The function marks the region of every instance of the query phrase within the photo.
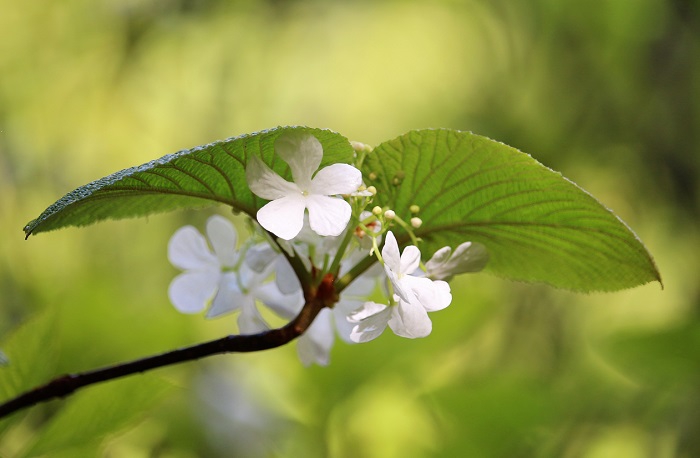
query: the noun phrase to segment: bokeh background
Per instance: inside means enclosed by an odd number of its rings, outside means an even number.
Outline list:
[[[330,367],[302,368],[292,345],[265,353],[221,356],[91,388],[65,402],[51,402],[0,424],[0,456],[19,456],[31,449],[52,456],[166,457],[427,457],[700,457],[700,34],[700,5],[692,0],[371,1],[39,0],[0,0],[0,337],[10,365],[0,368],[0,379],[20,369],[23,384],[155,353],[236,332],[234,316],[211,321],[178,314],[167,300],[167,285],[177,272],[166,260],[167,239],[183,224],[202,225],[211,212],[230,214],[225,208],[162,215],[43,234],[24,241],[21,228],[61,195],[89,181],[177,150],[275,126],[296,124],[330,128],[352,139],[375,145],[415,128],[444,127],[473,131],[519,148],[584,187],[624,219],[650,248],[664,277],[664,290],[657,283],[613,294],[579,295],[477,274],[454,281],[455,300],[447,310],[433,315],[434,331],[428,339],[410,341],[387,334],[361,347],[336,343]],[[122,408],[123,419],[104,420]]]

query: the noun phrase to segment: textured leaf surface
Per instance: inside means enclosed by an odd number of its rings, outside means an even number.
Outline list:
[[[650,255],[637,237],[624,223],[589,194],[570,181],[517,150],[484,137],[464,132],[445,130],[414,131],[380,145],[367,158],[363,166],[364,176],[378,175],[374,183],[378,189],[389,191],[377,195],[378,204],[391,206],[399,216],[409,217],[409,205],[418,204],[423,224],[416,234],[427,242],[420,247],[428,256],[442,246],[455,246],[465,241],[479,241],[487,247],[491,257],[487,270],[509,279],[544,282],[557,287],[580,291],[608,291],[628,288],[656,280],[660,282],[660,276]]]
[[[274,152],[274,143],[278,136],[285,132],[296,130],[306,131],[316,136],[323,146],[324,155],[321,167],[336,162],[352,162],[353,151],[347,139],[332,131],[302,127],[282,127],[247,135],[236,137],[168,155],[145,164],[120,171],[81,187],[69,193],[48,208],[36,219],[32,221],[24,228],[26,235],[52,230],[68,226],[82,226],[106,219],[116,219],[140,216],[182,208],[202,207],[218,203],[225,204],[253,216],[264,201],[251,194],[245,179],[245,166],[251,154],[256,154],[275,171],[287,179],[291,179],[290,169]]]

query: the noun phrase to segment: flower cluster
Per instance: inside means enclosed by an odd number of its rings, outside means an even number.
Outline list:
[[[306,133],[282,134],[275,143],[275,152],[289,166],[293,182],[285,180],[255,155],[250,155],[246,169],[247,184],[255,195],[269,201],[258,210],[256,217],[261,229],[238,247],[238,236],[233,224],[222,216],[211,216],[206,225],[206,238],[190,225],[179,229],[169,241],[168,254],[171,263],[184,271],[172,281],[168,293],[175,308],[184,313],[206,312],[208,319],[239,310],[238,324],[241,334],[259,333],[271,328],[257,304],[263,304],[283,319],[293,319],[305,305],[300,278],[313,283],[328,273],[343,281],[338,301],[330,308],[323,308],[298,342],[297,349],[303,364],[327,365],[336,334],[349,343],[367,342],[377,337],[388,327],[397,335],[409,338],[425,337],[431,333],[432,325],[428,313],[447,308],[452,298],[448,281],[456,274],[481,270],[489,258],[483,245],[467,242],[455,248],[444,247],[425,263],[421,261],[417,231],[424,223],[418,216],[420,208],[413,204],[405,221],[388,207],[371,206],[377,191],[373,186],[364,187],[360,170],[353,165],[338,163],[319,169],[323,156],[322,144],[314,136]],[[401,228],[413,243],[401,251],[393,227]],[[353,142],[359,167],[370,148]],[[385,300],[376,300],[380,294]]]

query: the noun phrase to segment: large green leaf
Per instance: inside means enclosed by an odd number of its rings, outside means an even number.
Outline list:
[[[347,139],[333,131],[303,127],[281,127],[256,133],[236,137],[168,155],[140,166],[125,169],[76,189],[58,200],[24,228],[26,235],[71,226],[84,226],[107,218],[115,219],[140,216],[182,208],[200,207],[220,203],[229,205],[235,209],[254,216],[257,210],[265,202],[251,193],[245,180],[245,166],[251,154],[259,155],[274,170],[287,179],[291,177],[290,169],[274,152],[274,143],[278,136],[289,131],[306,131],[316,136],[323,146],[324,154],[321,166],[338,162],[352,162],[353,150]]]
[[[379,192],[376,198],[379,205],[390,205],[399,216],[408,216],[411,204],[420,205],[423,224],[415,233],[427,242],[420,247],[428,254],[443,246],[454,246],[465,241],[480,241],[488,248],[491,258],[487,269],[500,276],[521,281],[537,281],[577,291],[609,291],[632,287],[655,280],[660,281],[660,276],[650,255],[635,234],[617,217],[589,194],[570,181],[539,163],[529,156],[501,143],[471,133],[448,130],[422,130],[411,132],[380,145],[368,156],[363,166],[364,176],[373,178]]]

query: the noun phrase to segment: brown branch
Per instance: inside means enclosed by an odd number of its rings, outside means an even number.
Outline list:
[[[175,350],[161,354],[80,373],[64,375],[54,379],[46,384],[27,391],[7,401],[0,406],[0,419],[15,412],[52,399],[67,397],[80,388],[90,385],[138,373],[142,373],[157,368],[194,360],[213,355],[234,352],[249,352],[265,350],[281,346],[295,339],[306,331],[322,308],[332,303],[327,296],[328,292],[320,291],[312,299],[307,301],[304,307],[296,318],[286,325],[280,328],[253,335],[231,335],[220,339]]]

